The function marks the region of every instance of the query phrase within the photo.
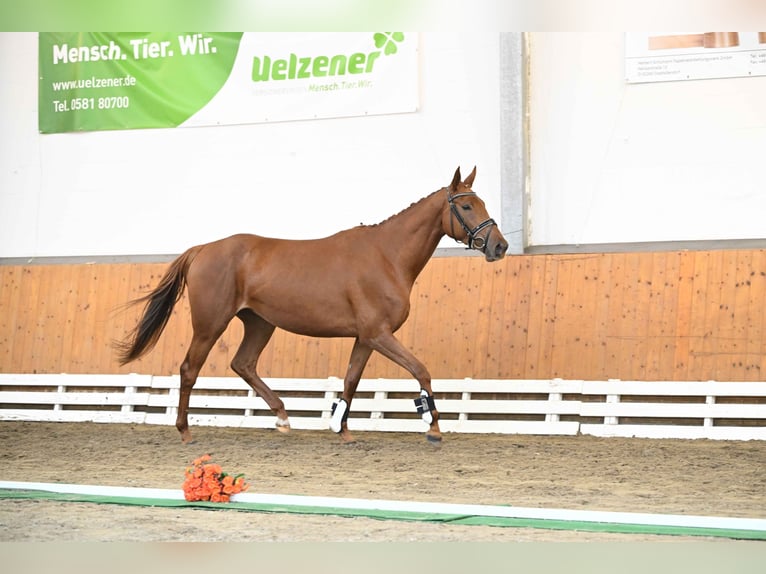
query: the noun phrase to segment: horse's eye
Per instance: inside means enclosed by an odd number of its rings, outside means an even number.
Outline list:
[[[472,208],[470,204],[465,204],[461,206],[463,210],[468,211],[470,211]]]

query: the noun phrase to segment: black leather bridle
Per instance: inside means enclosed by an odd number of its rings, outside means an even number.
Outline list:
[[[476,249],[484,253],[488,242],[487,241],[491,232],[491,227],[497,225],[495,221],[490,217],[472,229],[467,224],[459,212],[458,207],[453,201],[457,198],[468,196],[475,196],[475,192],[471,191],[451,195],[449,189],[447,191],[447,200],[451,211],[467,235],[467,241],[468,249]],[[454,233],[453,218],[450,217],[451,236],[454,238]],[[483,237],[477,235],[486,228],[486,233]]]

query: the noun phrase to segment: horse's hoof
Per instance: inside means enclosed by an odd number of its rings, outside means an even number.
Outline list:
[[[188,445],[196,443],[195,442],[192,437],[191,433],[187,430],[181,433],[181,440],[184,445]]]
[[[344,433],[340,432],[339,435],[341,444],[348,445],[356,443],[356,439],[349,433]]]
[[[291,429],[292,428],[288,425],[284,426],[280,426],[278,425],[274,428],[281,433],[286,434],[290,433]]]
[[[441,435],[436,435],[426,434],[426,438],[428,443],[431,444],[435,446],[441,446],[442,442],[442,438]]]

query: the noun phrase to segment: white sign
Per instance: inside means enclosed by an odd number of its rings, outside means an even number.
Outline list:
[[[418,36],[414,33],[387,32],[383,33],[243,33],[238,53],[228,80],[206,106],[187,120],[183,125],[192,126],[253,123],[413,112],[418,108]]]
[[[655,82],[718,78],[761,76],[766,75],[766,32],[699,32],[662,34],[626,33],[626,80],[630,83]]]

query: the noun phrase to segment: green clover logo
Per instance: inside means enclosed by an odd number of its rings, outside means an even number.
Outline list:
[[[402,42],[404,39],[404,34],[401,32],[385,32],[383,33],[375,33],[374,38],[375,46],[379,49],[383,49],[385,55],[391,55],[396,53],[398,49],[396,44]]]

